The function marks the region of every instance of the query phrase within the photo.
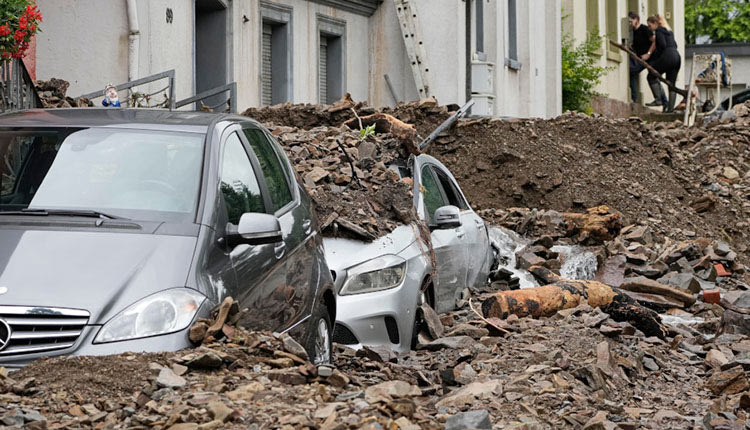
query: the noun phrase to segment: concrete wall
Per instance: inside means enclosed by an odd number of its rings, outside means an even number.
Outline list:
[[[626,17],[633,4],[637,5],[636,10],[644,24],[649,14],[655,6],[659,13],[663,15],[667,5],[667,1],[674,1],[673,32],[681,55],[684,59],[685,46],[684,29],[684,0],[598,0],[598,19],[597,24],[600,34],[604,35],[606,31],[606,2],[616,3],[617,15],[617,42],[627,37],[629,29],[622,26],[622,18]],[[602,79],[601,84],[596,87],[596,91],[616,100],[629,102],[629,84],[628,59],[626,54],[610,48],[608,53],[608,43],[603,41],[598,66],[611,68]],[[583,0],[563,0],[562,4],[564,17],[562,28],[563,33],[572,35],[577,44],[586,39],[588,31],[587,14],[587,2]],[[640,77],[640,92],[643,96],[642,101],[649,102],[653,100],[646,81],[646,72],[641,72]],[[684,60],[676,82],[683,82],[685,71]]]
[[[517,2],[517,52],[521,67],[518,71],[505,65],[508,52],[508,17],[507,2],[484,2],[484,52],[487,56],[486,61],[494,64],[494,114],[498,116],[549,117],[558,115],[561,111],[560,26],[560,0],[531,0]],[[414,3],[423,37],[430,82],[431,95],[444,104],[454,103],[463,104],[466,100],[465,3],[452,0],[419,0]],[[371,87],[371,102],[377,106],[395,104],[393,99],[382,75],[388,74],[394,87],[397,101],[414,100],[418,95],[402,38],[395,10],[391,2],[385,1],[372,19],[370,33],[374,51],[371,57],[374,63],[370,73]],[[476,46],[472,30],[472,47]]]
[[[355,100],[367,100],[369,96],[368,76],[370,75],[370,47],[368,17],[309,2],[296,0],[280,0],[273,3],[292,7],[292,103],[318,103],[318,75],[317,71],[319,43],[317,25],[317,13],[342,20],[346,22],[346,83],[345,90],[350,93]],[[237,81],[240,111],[247,107],[260,105],[260,65],[259,61],[261,28],[260,4],[259,0],[233,0],[231,15],[233,22],[233,80]],[[243,17],[249,20],[245,23]]]
[[[68,95],[74,96],[102,89],[108,84],[118,84],[128,81],[128,38],[129,32],[126,0],[39,0],[38,4],[44,17],[41,33],[37,36],[36,67],[37,79],[62,78],[70,81]],[[138,0],[137,5],[140,30],[140,41],[138,78],[174,68],[177,74],[176,95],[178,99],[191,95],[193,90],[193,14],[192,3],[184,0]],[[166,80],[136,89],[142,92],[157,90],[166,86]],[[165,10],[169,7],[173,12],[173,23],[167,23]],[[156,101],[162,99],[158,96],[154,96]],[[122,91],[121,99],[127,95]]]
[[[126,5],[125,1],[75,0],[38,0],[37,3],[44,18],[41,28],[41,32],[37,34],[36,69],[37,79],[63,78],[71,82],[67,93],[73,96],[103,88],[109,83],[127,82],[128,62],[128,27]]]

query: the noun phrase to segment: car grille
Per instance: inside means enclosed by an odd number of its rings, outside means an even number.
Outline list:
[[[76,342],[88,321],[90,314],[84,310],[38,307],[0,306],[0,317],[11,329],[10,339],[0,352],[0,357],[54,351],[72,347]]]

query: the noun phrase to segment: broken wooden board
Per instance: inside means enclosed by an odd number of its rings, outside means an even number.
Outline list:
[[[689,306],[695,303],[696,299],[693,294],[672,286],[665,285],[653,280],[643,277],[639,277],[628,281],[620,285],[621,289],[637,293],[644,293],[650,296],[657,296],[662,297],[668,302],[676,302],[682,304],[676,307],[681,307]]]

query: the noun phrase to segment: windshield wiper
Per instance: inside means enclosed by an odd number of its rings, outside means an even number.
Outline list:
[[[22,215],[45,216],[59,216],[82,217],[105,219],[115,219],[126,220],[127,218],[92,210],[59,209],[48,209],[27,208],[16,211],[0,211],[0,215]]]

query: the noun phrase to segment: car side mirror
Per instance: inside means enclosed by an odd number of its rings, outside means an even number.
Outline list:
[[[434,216],[435,225],[437,229],[448,229],[457,228],[461,226],[460,214],[460,210],[456,207],[451,205],[447,205],[439,208],[435,211]]]
[[[246,213],[241,216],[238,226],[227,233],[227,240],[231,247],[242,244],[255,245],[267,244],[279,242],[283,241],[283,236],[279,219],[273,215],[260,213]]]

